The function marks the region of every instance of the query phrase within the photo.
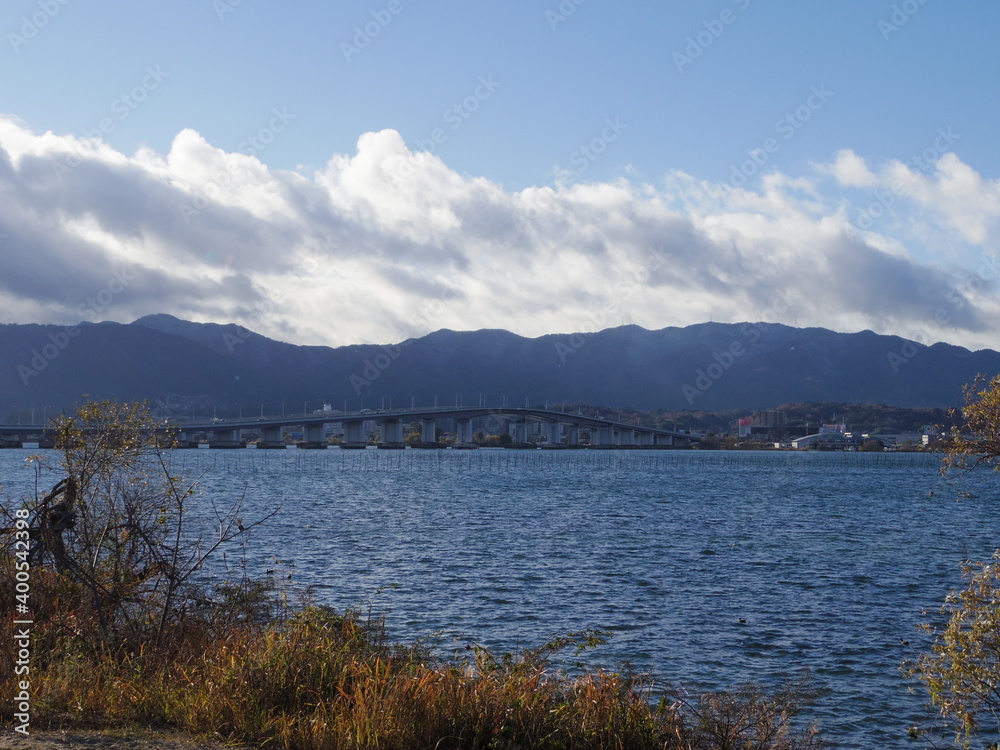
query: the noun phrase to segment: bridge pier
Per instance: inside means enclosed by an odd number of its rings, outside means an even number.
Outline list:
[[[421,434],[422,443],[437,443],[437,424],[435,419],[425,419],[422,421]]]
[[[621,434],[616,434],[616,430],[610,426],[602,426],[592,431],[592,435],[596,433],[597,438],[596,443],[592,438],[591,446],[595,448],[606,449],[618,447],[618,439]]]
[[[424,418],[421,422],[421,441],[411,447],[423,449],[438,449],[444,447],[437,441],[437,422],[435,418]]]
[[[391,419],[380,422],[381,436],[381,441],[377,446],[382,449],[405,449],[403,424],[400,419]]]
[[[550,422],[545,424],[545,432],[547,440],[541,447],[548,449],[561,449],[567,447],[562,443],[563,424],[559,422]]]
[[[313,449],[326,448],[325,431],[325,424],[307,424],[302,426],[303,430],[304,441],[298,445],[300,448]]]
[[[456,420],[456,442],[452,447],[458,449],[474,449],[479,447],[473,441],[472,418],[461,418]]]
[[[244,444],[241,439],[241,431],[237,429],[231,429],[229,430],[217,430],[209,434],[208,443],[200,444],[199,447],[209,447],[213,449],[242,448]]]
[[[363,449],[367,447],[364,432],[364,421],[343,422],[344,434],[344,442],[341,447],[345,449]]]
[[[566,443],[567,448],[582,448],[581,439],[581,435],[584,430],[580,427],[576,425],[570,425],[566,431],[567,440]]]
[[[282,427],[267,427],[263,429],[263,433],[258,443],[258,448],[263,448],[276,449],[285,447],[283,436],[284,432]]]

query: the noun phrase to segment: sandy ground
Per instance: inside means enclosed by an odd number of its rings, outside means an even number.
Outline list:
[[[222,741],[195,737],[179,733],[144,730],[102,730],[32,731],[28,739],[16,733],[12,729],[5,727],[0,735],[0,749],[5,750],[225,750],[231,750],[239,746],[229,745]]]

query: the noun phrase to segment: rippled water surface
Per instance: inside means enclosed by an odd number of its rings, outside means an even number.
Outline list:
[[[987,558],[1000,543],[1000,486],[993,475],[972,476],[954,487],[940,480],[937,458],[913,454],[873,454],[545,451],[247,451],[177,451],[173,462],[191,475],[206,471],[198,498],[203,507],[247,493],[246,520],[280,505],[278,515],[254,533],[250,567],[259,573],[281,560],[300,584],[310,584],[322,602],[341,608],[374,600],[396,638],[436,635],[443,649],[461,647],[473,640],[500,649],[537,645],[553,634],[591,626],[615,632],[612,642],[584,657],[589,665],[615,667],[625,663],[691,689],[731,687],[749,679],[773,684],[809,668],[826,692],[811,711],[834,746],[861,748],[912,747],[905,729],[930,717],[920,685],[912,695],[899,663],[928,645],[916,624],[934,620],[945,593],[961,584],[961,560]],[[21,467],[25,451],[0,451],[4,493],[14,497],[31,487],[32,473]],[[392,583],[400,588],[374,593]]]

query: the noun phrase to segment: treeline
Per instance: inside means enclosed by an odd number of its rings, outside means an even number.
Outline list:
[[[927,426],[946,430],[961,423],[961,413],[937,408],[912,408],[874,404],[822,403],[794,403],[777,407],[785,414],[786,426],[793,430],[817,425],[823,423],[846,423],[849,429],[856,432],[882,433],[923,432]]]
[[[961,423],[961,413],[938,408],[913,408],[875,404],[858,404],[835,402],[799,402],[776,406],[775,411],[782,413],[784,427],[794,434],[806,434],[807,430],[815,432],[818,425],[830,423],[845,423],[850,431],[867,433],[885,433],[922,432],[929,426],[946,430]],[[646,411],[579,404],[567,404],[556,407],[568,412],[617,420],[665,429],[688,430],[694,432],[722,435],[737,433],[737,421],[756,413],[751,410],[703,411],[685,411],[663,410]]]

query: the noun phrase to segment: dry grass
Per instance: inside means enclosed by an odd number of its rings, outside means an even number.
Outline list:
[[[218,733],[234,741],[286,748],[552,748],[663,747],[679,728],[673,712],[652,710],[647,695],[616,675],[602,673],[570,679],[547,668],[547,652],[527,652],[522,659],[495,660],[486,651],[476,650],[467,662],[440,663],[418,648],[405,648],[385,643],[379,622],[363,622],[311,606],[285,622],[261,626],[246,623],[217,632],[205,622],[174,638],[169,650],[143,645],[118,652],[71,656],[72,644],[61,644],[62,658],[45,660],[32,674],[36,719],[72,726],[165,725],[202,733]],[[37,640],[56,645],[44,626]],[[0,678],[0,691],[13,689],[7,674]]]
[[[234,742],[267,747],[309,750],[419,750],[549,748],[796,748],[817,747],[815,732],[792,733],[789,708],[796,702],[789,695],[777,702],[760,692],[702,701],[703,711],[691,703],[652,700],[650,685],[604,671],[571,678],[551,667],[548,658],[565,647],[593,645],[601,640],[595,633],[574,634],[518,656],[495,657],[483,649],[473,649],[466,660],[444,662],[432,658],[421,648],[387,644],[380,621],[341,615],[321,607],[305,607],[286,620],[261,624],[239,618],[222,628],[213,626],[214,615],[185,618],[184,633],[173,632],[168,645],[128,644],[113,651],[88,651],[87,642],[65,626],[66,616],[39,625],[34,642],[49,649],[32,669],[34,724],[66,727],[167,726],[201,734],[218,734]],[[0,674],[0,693],[13,694],[12,675]]]

